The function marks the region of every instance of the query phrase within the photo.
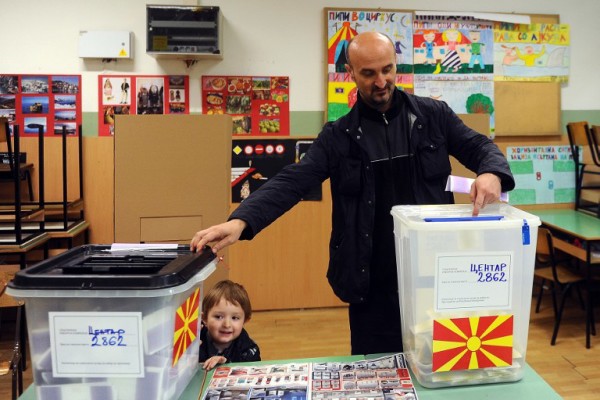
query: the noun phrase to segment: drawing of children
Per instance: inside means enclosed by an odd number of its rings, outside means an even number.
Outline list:
[[[516,46],[510,47],[505,45],[501,45],[502,49],[503,49],[505,54],[503,58],[502,63],[504,65],[510,65],[515,62],[518,58],[517,54],[516,53]]]
[[[457,44],[461,41],[462,37],[461,32],[456,29],[448,29],[442,33],[442,39],[446,45],[447,53],[445,54],[441,64],[442,67],[446,67],[444,72],[449,72],[451,68],[453,72],[457,72],[462,64],[460,57],[456,50]]]
[[[473,69],[475,63],[479,63],[480,67],[482,71],[486,68],[483,59],[483,53],[485,49],[485,43],[480,42],[481,38],[481,32],[474,30],[469,32],[469,37],[471,41],[470,47],[471,55],[468,67],[469,69]]]
[[[421,45],[421,47],[425,47],[426,53],[425,55],[426,59],[424,64],[428,65],[428,64],[432,65],[436,64],[434,56],[434,51],[435,43],[434,43],[436,31],[432,30],[426,30],[423,34],[424,41]]]
[[[545,54],[545,45],[543,45],[539,53],[534,53],[534,47],[529,45],[524,47],[524,54],[516,47],[516,54],[518,58],[524,61],[525,65],[529,67],[534,66],[537,59]]]

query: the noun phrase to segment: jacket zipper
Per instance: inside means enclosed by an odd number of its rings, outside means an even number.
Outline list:
[[[388,154],[388,159],[389,171],[391,179],[391,183],[393,203],[395,204],[397,203],[396,196],[395,180],[394,175],[392,150],[391,145],[391,141],[389,127],[389,123],[384,112],[382,116],[385,127],[385,135]]]

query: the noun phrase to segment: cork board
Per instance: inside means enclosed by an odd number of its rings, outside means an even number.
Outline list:
[[[495,136],[539,136],[562,135],[561,118],[561,87],[559,82],[528,82],[518,81],[516,82],[495,82],[494,88],[495,106],[496,113],[495,118]],[[532,14],[530,23],[559,23],[559,15],[552,15]]]
[[[561,108],[560,93],[560,84],[556,82],[495,82],[495,101],[496,117],[495,136],[529,136],[562,135],[560,113]]]

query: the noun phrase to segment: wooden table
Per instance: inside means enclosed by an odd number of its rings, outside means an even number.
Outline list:
[[[539,217],[543,225],[552,231],[554,236],[554,247],[584,262],[587,268],[587,283],[589,289],[592,278],[592,266],[600,266],[600,256],[592,254],[592,247],[600,244],[600,219],[585,213],[579,211],[568,209],[547,209],[545,210],[529,210],[530,213]],[[591,324],[593,320],[592,300],[590,291],[588,290],[586,302],[586,348],[590,348],[590,344]],[[581,243],[583,247],[574,244],[574,241]]]

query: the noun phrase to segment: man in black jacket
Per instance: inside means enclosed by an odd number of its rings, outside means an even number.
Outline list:
[[[498,200],[502,191],[512,190],[515,183],[504,155],[489,138],[467,127],[445,103],[404,93],[395,87],[396,65],[394,45],[387,36],[374,32],[365,32],[354,37],[348,45],[346,69],[356,84],[359,95],[356,103],[348,114],[334,122],[327,123],[300,162],[287,167],[242,203],[225,223],[197,232],[191,242],[191,249],[196,251],[212,241],[214,253],[240,239],[250,239],[300,201],[308,189],[330,178],[332,200],[332,230],[330,242],[330,258],[327,277],[336,295],[349,304],[352,354],[366,354],[402,351],[396,265],[391,206],[402,204],[453,204],[453,196],[444,189],[451,171],[450,154],[478,175],[470,192],[475,217],[485,205]]]

